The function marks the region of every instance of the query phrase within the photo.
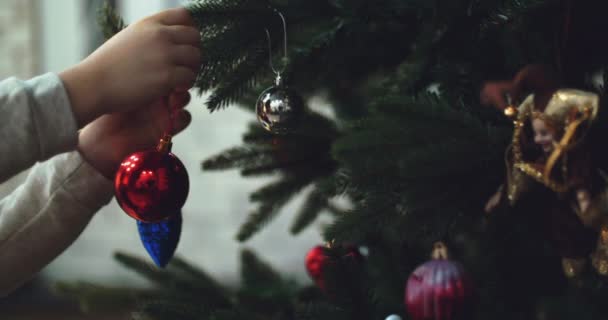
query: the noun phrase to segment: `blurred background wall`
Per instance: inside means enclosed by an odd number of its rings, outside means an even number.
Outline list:
[[[182,160],[189,171],[191,182],[190,196],[183,210],[184,226],[177,254],[202,267],[222,281],[233,284],[237,282],[239,248],[243,246],[234,240],[235,233],[251,208],[247,194],[272,178],[242,179],[238,172],[203,173],[200,168],[201,160],[224,149],[238,144],[247,122],[254,120],[253,114],[234,107],[211,115],[204,109],[204,97],[195,97],[188,107],[194,118],[189,129],[175,139],[174,151]],[[1,0],[0,5],[0,54],[0,78],[11,76],[26,78],[47,72],[58,72],[82,60],[100,41],[95,19],[95,11],[102,2],[97,0]],[[146,256],[138,236],[135,221],[125,215],[114,201],[97,214],[80,238],[66,251],[45,269],[29,286],[5,300],[1,308],[11,306],[15,300],[28,303],[47,296],[47,288],[58,280],[95,282],[107,285],[122,285],[145,286],[144,282],[135,275],[121,268],[112,258],[113,251],[119,250]],[[287,231],[293,217],[293,210],[302,202],[300,196],[270,226],[244,245],[253,249],[278,269],[300,281],[307,281],[303,261],[306,251],[321,240],[317,228],[311,228],[297,237],[291,237]],[[179,0],[117,0],[117,5],[128,23],[168,7],[179,5]],[[24,173],[0,186],[0,198],[9,193],[22,181]]]

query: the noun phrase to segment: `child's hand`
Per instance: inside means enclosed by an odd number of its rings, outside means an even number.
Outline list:
[[[200,35],[188,11],[183,8],[166,10],[137,22],[120,32],[78,65],[60,74],[69,95],[77,121],[81,127],[103,114],[129,111],[148,106],[161,97],[166,96],[176,88],[187,89],[192,86],[201,64]]]
[[[168,126],[169,117],[166,102],[162,99],[147,108],[125,113],[117,113],[103,116],[91,123],[82,130],[79,135],[78,149],[84,158],[96,169],[109,179],[113,179],[116,171],[122,160],[131,153],[155,147]],[[178,109],[175,113],[173,127],[176,134],[188,126],[191,120],[190,114],[182,108],[191,100],[188,92],[173,93],[168,100],[172,107]]]

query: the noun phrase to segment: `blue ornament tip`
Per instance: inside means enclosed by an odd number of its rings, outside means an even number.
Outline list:
[[[164,268],[170,261],[176,249],[181,235],[182,219],[181,212],[165,220],[154,223],[148,223],[137,221],[138,231],[143,245],[155,264],[160,268]]]
[[[160,268],[165,268],[171,258],[161,260],[162,258],[155,255],[148,250],[147,250],[149,253],[156,266]]]

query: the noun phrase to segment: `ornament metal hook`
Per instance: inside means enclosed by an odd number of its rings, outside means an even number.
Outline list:
[[[285,71],[286,65],[285,67],[285,62],[287,59],[287,25],[286,20],[283,14],[274,8],[273,11],[279,15],[282,21],[284,38],[283,44],[284,46],[284,51],[283,64],[281,70],[277,70],[273,64],[272,53],[272,45],[270,33],[267,27],[265,30],[268,42],[269,56],[269,63],[272,70],[276,76],[276,82],[275,80],[277,86],[281,84],[282,80],[281,74]]]

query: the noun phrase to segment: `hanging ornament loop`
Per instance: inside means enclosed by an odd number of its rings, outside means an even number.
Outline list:
[[[171,152],[172,142],[172,134],[174,131],[174,119],[177,108],[173,107],[171,103],[171,94],[170,96],[165,97],[164,101],[167,108],[168,114],[168,122],[166,127],[165,132],[161,138],[156,148],[158,152],[167,153]]]
[[[280,70],[275,67],[273,62],[272,53],[272,42],[270,32],[266,27],[265,30],[268,43],[269,57],[269,64],[272,70],[275,74],[276,78],[275,82],[278,87],[282,84],[282,73],[285,72],[288,53],[287,44],[288,39],[287,38],[287,26],[286,19],[282,13],[275,9],[272,9],[275,13],[279,15],[281,19],[283,28],[283,55],[282,64]]]
[[[275,9],[271,9],[280,16],[283,26],[284,39],[283,43],[284,55],[282,62],[281,68],[277,69],[273,63],[271,34],[268,28],[265,29],[268,41],[269,59],[269,63],[272,70],[276,76],[275,85],[262,92],[256,103],[256,112],[258,120],[264,129],[274,134],[286,134],[294,130],[299,124],[305,112],[305,103],[302,97],[285,83],[282,75],[286,68],[288,63],[287,38],[287,24],[284,15]]]
[[[447,247],[443,242],[436,242],[433,247],[433,249],[431,255],[432,259],[437,260],[448,260],[449,258]]]

